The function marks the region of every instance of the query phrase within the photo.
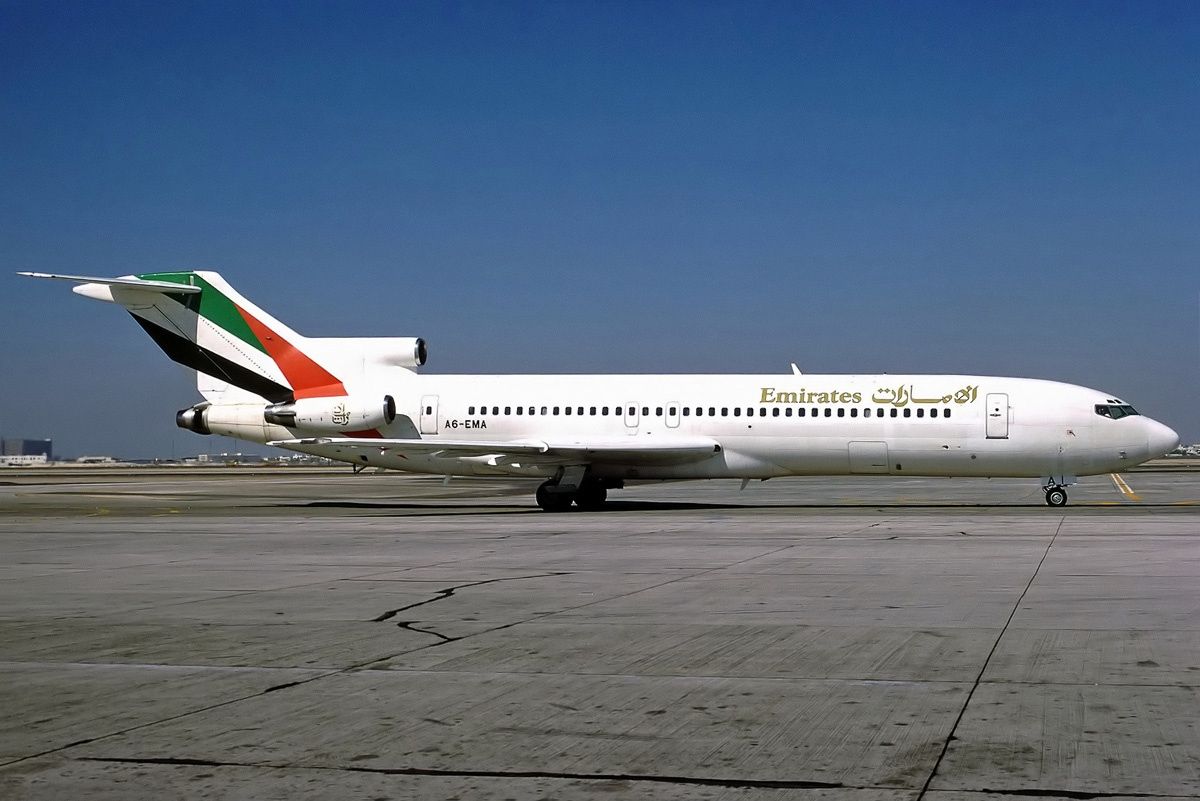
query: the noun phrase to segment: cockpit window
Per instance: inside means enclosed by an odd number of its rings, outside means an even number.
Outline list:
[[[1121,404],[1097,404],[1095,407],[1095,413],[1101,416],[1117,419],[1127,416],[1135,416],[1139,414],[1132,406]]]

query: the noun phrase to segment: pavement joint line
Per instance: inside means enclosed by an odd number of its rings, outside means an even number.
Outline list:
[[[802,780],[772,779],[746,779],[656,774],[585,773],[545,771],[457,770],[426,768],[373,768],[360,766],[285,764],[223,761],[191,758],[170,758],[79,757],[77,761],[129,764],[150,764],[210,767],[237,767],[273,770],[306,770],[413,776],[515,779],[519,778],[550,779],[574,781],[640,782],[751,789],[819,789],[894,790],[902,788]]]
[[[129,662],[95,662],[75,661],[71,662],[23,660],[8,660],[0,662],[0,669],[19,668],[52,668],[65,667],[131,669],[153,669],[167,671],[177,670],[190,672],[199,670],[221,672],[219,671],[252,673],[257,672],[273,672],[277,673],[298,672],[306,673],[323,671],[329,669],[290,666],[286,667],[208,664],[184,664]]]
[[[0,769],[25,761],[37,759],[76,747],[93,743],[107,738],[119,736],[135,731],[186,717],[220,708],[261,696],[272,691],[272,687],[267,689],[236,698],[230,699],[162,718],[133,725],[120,730],[105,733],[75,741],[0,763]]]
[[[564,676],[580,678],[620,678],[653,680],[662,679],[733,680],[746,680],[770,682],[802,682],[840,684],[897,685],[951,685],[964,686],[970,683],[969,679],[945,679],[883,678],[797,675],[793,676],[729,674],[638,673],[605,671],[601,672],[476,669],[457,670],[410,667],[388,667],[384,668],[362,668],[358,672],[385,675],[391,673],[442,675]],[[1095,687],[1097,683],[1093,681],[1069,682],[1001,679],[982,681],[982,685],[1005,685],[1060,687]],[[1157,683],[1103,682],[1105,687],[1200,689],[1200,684],[1176,683]]]
[[[1004,789],[989,788],[978,790],[954,790],[955,794],[977,795],[1045,798],[1056,799],[1078,799],[1085,801],[1096,799],[1157,798],[1175,800],[1183,798],[1195,798],[1199,796],[1189,795],[1183,796],[1174,793],[1168,794],[1129,792],[1087,791],[1062,790],[1037,788],[1021,789]]]
[[[1018,610],[1021,603],[1036,579],[1052,548],[1054,543],[1066,520],[1065,516],[1059,518],[1059,522],[1029,580],[1015,602],[1006,622],[996,638],[982,664],[973,684],[968,691],[967,696],[945,739],[941,750],[915,801],[922,801],[926,796],[955,737],[956,732],[976,691],[979,687],[989,664]]]
[[[476,675],[525,676],[558,676],[584,678],[620,678],[653,680],[668,679],[727,680],[731,679],[770,682],[803,682],[836,684],[899,685],[914,685],[938,684],[966,686],[970,679],[937,679],[871,678],[808,676],[648,673],[559,671],[481,670],[462,670],[398,667],[394,668],[366,668],[357,672],[385,675],[394,673],[467,676]],[[1176,688],[1182,685],[1161,685]],[[1094,686],[1089,682],[1080,686]]]
[[[241,762],[183,757],[97,757],[81,756],[75,761],[110,764],[184,766],[214,768],[249,768],[263,770],[295,770],[356,773],[379,775],[457,778],[540,779],[578,782],[582,781],[667,784],[745,789],[906,790],[900,786],[862,785],[806,780],[772,779],[749,779],[658,774],[596,773],[542,771],[445,769],[406,767],[396,768],[376,768],[361,766],[327,765],[310,765],[293,763]],[[1113,798],[1181,798],[1175,794],[1127,792],[1095,792],[1036,788],[1022,789],[987,788],[979,790],[959,790],[958,793],[997,795],[1018,797],[1059,798],[1087,800]]]

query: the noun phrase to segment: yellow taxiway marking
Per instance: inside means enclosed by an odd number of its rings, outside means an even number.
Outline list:
[[[1127,498],[1135,502],[1140,502],[1141,498],[1119,474],[1114,473],[1109,475],[1116,488]]]

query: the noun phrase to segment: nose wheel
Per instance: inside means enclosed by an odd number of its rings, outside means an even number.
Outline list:
[[[1066,505],[1068,498],[1065,488],[1052,485],[1045,488],[1045,498],[1046,504],[1052,507],[1061,507]]]

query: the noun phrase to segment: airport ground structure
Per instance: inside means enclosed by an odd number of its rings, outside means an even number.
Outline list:
[[[22,467],[45,466],[50,464],[46,455],[40,454],[38,455],[0,455],[0,467]]]
[[[50,464],[53,460],[53,444],[51,439],[30,439],[5,437],[0,439],[0,467],[25,467]]]
[[[5,471],[0,491],[0,798],[402,798],[803,799],[973,801],[1031,798],[1200,798],[1200,474],[1175,460],[1169,469],[1083,479],[1068,508],[1046,508],[1037,485],[1025,480],[826,478],[774,480],[739,491],[737,482],[635,486],[603,513],[540,514],[520,480],[457,480],[309,469],[94,468]]]

